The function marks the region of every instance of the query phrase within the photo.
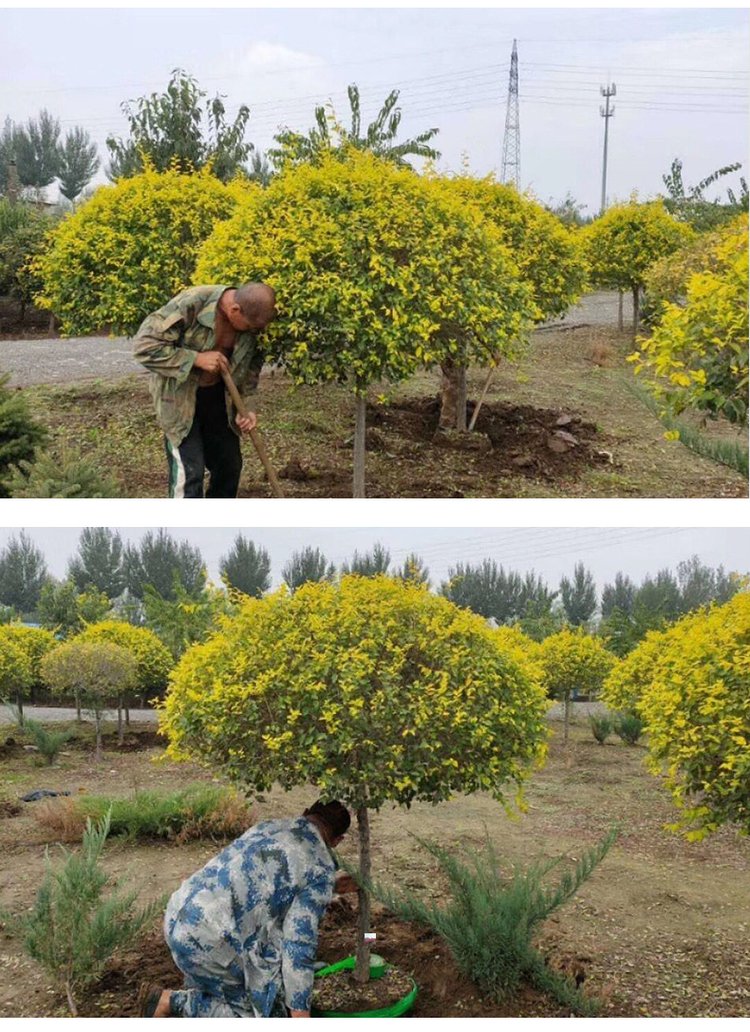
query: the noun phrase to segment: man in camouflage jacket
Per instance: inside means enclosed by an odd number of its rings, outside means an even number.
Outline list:
[[[256,337],[276,315],[274,290],[262,283],[249,283],[237,288],[222,286],[198,286],[184,290],[142,322],[135,339],[135,358],[150,371],[149,386],[165,441],[168,460],[170,497],[202,497],[205,469],[211,474],[206,497],[236,497],[242,468],[239,432],[248,433],[257,423],[253,412],[243,419],[234,410],[224,386],[222,371],[229,369],[241,393],[256,390],[264,356]]]
[[[354,891],[357,885],[349,875],[338,874],[331,852],[351,825],[349,812],[339,801],[325,804],[318,801],[299,818],[261,822],[232,843],[182,884],[169,900],[164,921],[165,938],[176,964],[185,976],[185,989],[175,991],[149,986],[142,991],[141,1015],[158,1017],[310,1017],[319,922],[334,892]]]

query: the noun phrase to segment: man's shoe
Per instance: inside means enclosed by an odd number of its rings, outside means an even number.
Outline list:
[[[163,992],[163,987],[150,982],[144,982],[140,987],[137,1000],[137,1009],[140,1017],[154,1017]]]

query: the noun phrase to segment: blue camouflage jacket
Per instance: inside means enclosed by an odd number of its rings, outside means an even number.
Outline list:
[[[237,839],[182,884],[169,900],[164,923],[178,964],[181,950],[187,952],[185,969],[196,965],[196,950],[212,970],[222,972],[219,981],[229,986],[233,996],[244,982],[247,1008],[259,1017],[269,1016],[280,991],[287,1007],[294,1010],[310,1010],[319,922],[333,894],[336,869],[332,855],[317,828],[305,817],[259,823]]]

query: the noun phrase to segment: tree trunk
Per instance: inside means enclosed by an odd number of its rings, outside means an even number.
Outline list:
[[[635,337],[638,331],[640,310],[640,288],[637,286],[632,289],[633,299],[633,321],[632,325],[633,329],[633,336]]]
[[[452,359],[447,359],[441,364],[442,376],[441,399],[441,410],[439,420],[439,426],[443,429],[449,429],[466,430],[466,407],[467,399],[466,376],[466,367],[456,362]]]
[[[18,719],[19,727],[24,727],[23,700],[21,692],[19,690],[16,697],[16,702],[18,713]]]
[[[130,727],[130,709],[128,700],[126,699],[124,704],[125,714],[125,723],[128,728]]]
[[[571,710],[571,701],[570,692],[566,692],[564,696],[564,743],[567,744],[569,736],[569,730]]]
[[[76,718],[78,724],[82,723],[82,718],[80,700],[80,698],[77,694],[75,698],[76,708]]]
[[[370,941],[364,937],[369,932],[370,914],[370,895],[368,887],[371,879],[371,868],[369,815],[366,807],[360,807],[356,812],[359,835],[359,861],[360,879],[364,884],[359,886],[358,895],[359,912],[358,917],[358,937],[354,978],[359,983],[369,982],[370,972]]]
[[[96,736],[95,757],[95,762],[97,763],[101,762],[102,756],[102,746],[101,723],[101,715],[99,711],[95,711],[95,732]]]
[[[56,328],[56,318],[54,313],[50,313],[50,317],[48,327],[48,336],[52,336],[55,332]]]
[[[71,1015],[74,1017],[78,1016],[77,1007],[71,989],[70,983],[66,980],[65,985],[65,989],[67,1000]]]
[[[353,457],[353,498],[365,498],[365,446],[366,424],[366,394],[355,393],[355,423]]]
[[[623,306],[624,292],[621,288],[618,292],[618,330],[622,332],[624,327]]]
[[[118,744],[121,746],[124,740],[123,713],[123,701],[121,695],[118,699]]]

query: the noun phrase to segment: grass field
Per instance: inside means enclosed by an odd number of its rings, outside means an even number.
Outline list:
[[[367,443],[367,492],[370,497],[747,497],[747,479],[730,468],[697,455],[678,442],[665,440],[662,424],[629,389],[634,373],[625,358],[632,348],[630,336],[605,326],[539,330],[527,355],[519,363],[500,367],[471,441],[437,445],[432,438],[437,425],[437,372],[423,373],[396,387],[376,386],[372,388]],[[92,381],[67,387],[32,387],[25,390],[35,413],[51,432],[51,450],[56,457],[84,455],[118,480],[125,497],[160,497],[166,493],[166,468],[163,447],[142,377],[115,382]],[[298,497],[351,497],[353,407],[351,395],[342,386],[295,387],[283,373],[263,374],[256,403],[271,458],[287,495]],[[247,442],[240,497],[269,497],[269,487],[251,445]],[[577,443],[562,455],[551,450],[548,442],[561,416]],[[747,442],[747,435],[719,421],[699,430],[707,438]],[[478,369],[469,375],[469,398],[477,398],[486,374]]]
[[[627,747],[617,739],[599,747],[581,717],[568,748],[563,748],[560,723],[550,721],[554,732],[548,764],[534,775],[528,790],[529,813],[514,820],[484,794],[461,797],[435,807],[417,803],[409,811],[387,808],[372,819],[375,876],[438,899],[443,889],[433,864],[411,835],[437,839],[455,849],[481,844],[487,831],[509,864],[564,854],[571,863],[618,821],[622,830],[617,844],[577,895],[543,927],[539,944],[551,964],[583,979],[583,988],[603,1001],[604,1016],[750,1016],[750,842],[727,828],[703,843],[688,843],[663,827],[675,817],[671,801],[659,780],[643,769],[644,747]],[[152,728],[132,728],[125,751],[117,751],[111,738],[102,765],[95,767],[89,747],[71,746],[53,769],[35,767],[30,754],[16,747],[0,749],[3,794],[7,802],[36,787],[125,795],[139,789],[173,789],[211,777],[194,766],[154,762],[161,752]],[[443,944],[423,929],[398,923],[376,906],[373,927],[378,935],[378,952],[412,971],[421,987],[416,1016],[494,1015],[553,1016],[563,1013],[550,1000],[527,988],[504,1007],[489,1004],[457,969]],[[139,886],[142,902],[170,892],[219,849],[215,843],[203,841],[183,844],[109,842],[105,856],[106,868]],[[43,873],[46,836],[31,804],[22,804],[20,815],[0,817],[0,906],[18,910],[31,905]],[[132,1016],[139,980],[151,976],[176,986],[177,978],[156,923],[144,943],[116,963],[102,985],[83,1000],[82,1015]],[[64,1000],[6,932],[0,929],[0,1017],[64,1015]],[[320,956],[329,961],[351,952],[355,914],[344,904],[331,910],[321,935]],[[272,791],[254,806],[256,818],[296,815],[315,797],[312,789],[290,792]],[[343,856],[355,859],[354,839],[342,848]],[[15,808],[0,805],[0,815]]]

